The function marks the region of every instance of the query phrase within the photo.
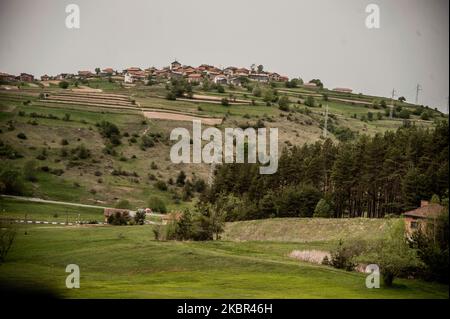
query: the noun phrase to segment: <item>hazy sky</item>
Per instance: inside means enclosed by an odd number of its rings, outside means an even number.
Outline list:
[[[129,66],[166,66],[175,58],[184,64],[195,66],[204,63],[225,67],[229,65],[249,67],[252,63],[264,65],[265,69],[292,77],[301,77],[307,81],[313,78],[320,78],[327,88],[349,87],[358,92],[389,96],[393,87],[410,101],[414,101],[416,84],[420,83],[423,89],[418,102],[446,111],[449,83],[449,0],[276,0],[271,1],[251,0],[129,0],[125,1],[101,0],[38,0],[0,0],[0,71],[15,74],[26,72],[39,76],[46,73],[51,75],[98,67],[112,67],[120,70]],[[80,6],[81,29],[67,29],[65,25],[65,6],[71,2]],[[366,29],[366,7],[370,2],[380,6],[380,29]]]

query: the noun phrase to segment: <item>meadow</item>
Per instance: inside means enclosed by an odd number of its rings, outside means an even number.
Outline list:
[[[305,249],[328,249],[336,244],[333,240],[305,242],[253,241],[234,241],[227,235],[228,240],[204,242],[155,241],[151,226],[17,226],[17,238],[6,262],[0,266],[0,281],[14,283],[22,289],[51,291],[56,296],[66,298],[448,298],[448,286],[425,282],[419,280],[397,279],[391,288],[369,289],[365,288],[365,275],[357,272],[348,272],[325,266],[300,262],[287,256],[292,250]],[[79,289],[66,289],[65,284],[65,269],[67,264],[78,264],[81,276]]]

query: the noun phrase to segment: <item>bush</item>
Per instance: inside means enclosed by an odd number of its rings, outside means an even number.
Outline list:
[[[304,104],[309,107],[315,107],[315,100],[312,96],[308,96],[306,99]]]
[[[229,106],[230,104],[228,99],[226,98],[222,98],[221,100],[221,104],[224,106]]]
[[[19,171],[12,169],[6,168],[0,169],[0,193],[4,194],[13,195],[23,195],[26,193],[25,186],[23,182],[23,177]]]
[[[27,136],[25,134],[21,132],[22,133],[17,134],[17,138],[25,140],[27,139]]]
[[[444,213],[434,221],[429,221],[426,228],[415,231],[411,237],[410,243],[411,247],[416,248],[419,259],[425,264],[425,279],[430,280],[435,280],[442,283],[448,284],[449,280],[448,276],[449,274],[449,217],[448,213]]]
[[[23,171],[23,175],[25,179],[32,182],[36,182],[37,180],[36,172],[37,174],[36,162],[33,160],[29,160],[31,161],[27,161],[24,165]]]
[[[71,150],[71,153],[72,157],[74,160],[79,159],[86,159],[90,157],[91,155],[91,153],[89,149],[88,149],[83,145],[79,145]]]
[[[321,198],[323,199],[320,199],[315,208],[313,217],[318,217],[329,218],[333,216],[333,210],[330,203],[325,199]]]
[[[398,116],[403,119],[409,119],[410,117],[410,112],[408,110],[404,109],[402,109],[399,114]]]
[[[167,191],[168,188],[166,183],[165,182],[160,180],[161,181],[157,181],[155,184],[155,187],[160,190],[163,191]]]
[[[145,211],[141,210],[138,210],[135,215],[134,218],[135,223],[138,225],[144,225],[146,217],[146,215]]]
[[[115,212],[115,213],[110,215],[107,220],[108,224],[117,225],[126,225],[129,223],[130,219],[129,213],[125,211],[123,212]]]
[[[176,185],[179,186],[184,186],[186,178],[186,173],[185,175],[184,171],[180,171],[180,172],[177,177],[176,181]]]
[[[289,98],[286,96],[282,96],[278,101],[279,109],[283,111],[288,112],[289,110]]]
[[[60,83],[58,84],[60,88],[65,89],[67,89],[69,87],[69,83],[66,81],[60,81],[62,82],[58,82]]]
[[[358,246],[354,244],[353,246],[345,245],[343,244],[342,240],[340,240],[337,247],[331,252],[331,256],[329,262],[332,267],[339,269],[343,269],[347,271],[353,271],[357,264],[354,260],[357,256],[361,254],[362,251],[357,248]]]
[[[120,140],[120,131],[118,127],[114,124],[110,122],[106,121],[102,121],[102,122],[96,125],[99,127],[100,134],[105,138],[109,139],[112,145],[118,145],[121,143]]]
[[[148,207],[152,209],[152,211],[157,212],[164,214],[167,213],[167,209],[165,203],[161,198],[154,196],[150,198],[148,202]]]
[[[405,274],[412,269],[417,269],[420,267],[420,263],[416,255],[416,251],[409,246],[405,232],[403,221],[391,223],[387,237],[380,241],[371,249],[371,253],[368,257],[371,263],[379,265],[381,274],[385,285],[387,286],[391,286],[395,278]]]

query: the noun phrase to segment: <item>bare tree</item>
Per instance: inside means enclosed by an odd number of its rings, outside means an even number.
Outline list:
[[[16,235],[16,231],[14,228],[6,227],[7,228],[2,227],[4,225],[1,225],[0,232],[0,264],[4,262],[9,251],[14,241]]]

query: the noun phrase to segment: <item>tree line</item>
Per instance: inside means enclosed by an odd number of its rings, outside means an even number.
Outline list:
[[[294,146],[284,149],[280,157],[278,171],[272,175],[259,175],[258,164],[224,164],[217,168],[214,182],[210,189],[202,195],[201,201],[228,206],[227,221],[279,217],[360,217],[379,218],[389,215],[396,215],[419,206],[422,199],[430,199],[434,194],[441,198],[448,197],[449,160],[448,137],[448,120],[438,122],[434,128],[423,128],[412,125],[405,125],[395,131],[390,131],[372,136],[363,135],[352,141],[336,143],[329,139],[299,146]]]

